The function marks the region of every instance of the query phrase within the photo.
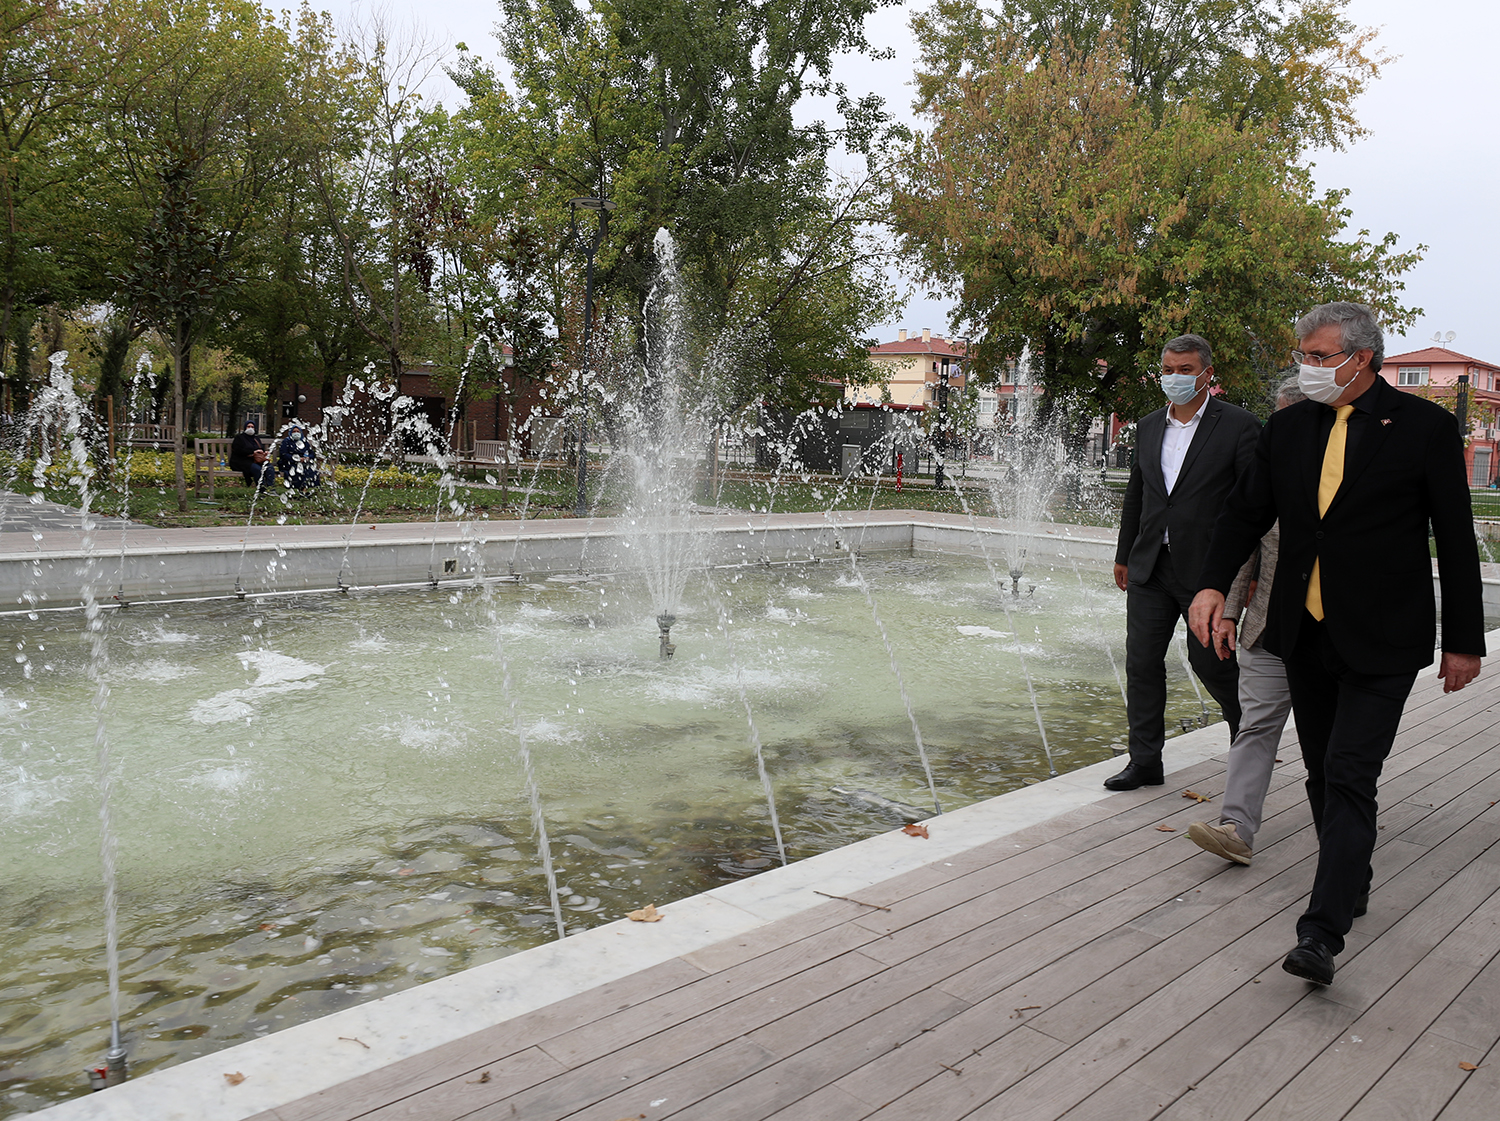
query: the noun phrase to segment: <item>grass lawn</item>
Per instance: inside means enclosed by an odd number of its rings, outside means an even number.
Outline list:
[[[435,473],[394,479],[385,471],[365,490],[359,469],[342,468],[340,484],[319,486],[304,497],[294,497],[280,488],[255,500],[254,523],[323,524],[430,521],[442,502],[441,520],[518,518],[524,502],[526,518],[572,517],[575,479],[571,469],[524,469],[503,493],[489,472],[458,479],[452,492],[442,494]],[[899,493],[891,480],[838,479],[739,471],[722,480],[717,497],[709,493],[706,478],[700,477],[694,497],[702,509],[786,512],[850,511],[908,509],[991,516],[997,513],[993,494],[981,480],[949,477],[962,488],[962,497],[952,484],[937,491],[928,477],[908,482]],[[250,520],[252,491],[237,481],[217,486],[212,502],[195,500],[189,487],[188,511],[179,512],[174,485],[158,481],[130,487],[128,517],[156,527],[243,525]],[[1069,509],[1062,494],[1055,502],[1054,518],[1078,524],[1110,525],[1118,522],[1119,489],[1092,487],[1082,509]],[[590,466],[591,513],[608,517],[623,512],[626,495],[602,468]],[[92,503],[95,513],[114,516],[123,513],[120,486],[105,486]],[[80,497],[72,487],[53,485],[43,491],[46,499],[75,507]],[[29,494],[29,478],[17,478],[12,489]]]

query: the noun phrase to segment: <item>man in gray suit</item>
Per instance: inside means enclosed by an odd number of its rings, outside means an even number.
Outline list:
[[[1164,661],[1178,623],[1188,613],[1218,514],[1242,472],[1250,466],[1261,424],[1251,413],[1209,395],[1213,371],[1211,345],[1198,335],[1184,335],[1167,342],[1162,356],[1161,385],[1171,404],[1143,418],[1137,426],[1136,456],[1125,496],[1114,570],[1116,584],[1127,593],[1127,705],[1130,730],[1128,766],[1103,784],[1111,791],[1164,784],[1162,753],[1165,736],[1166,679]],[[1232,738],[1238,730],[1237,665],[1233,660],[1221,661],[1191,634],[1187,638],[1190,665],[1221,708]]]

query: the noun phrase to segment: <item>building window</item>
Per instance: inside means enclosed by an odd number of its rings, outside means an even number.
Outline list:
[[[1402,366],[1398,370],[1397,386],[1424,386],[1428,384],[1430,367],[1425,366],[1415,367]]]
[[[843,430],[868,429],[871,427],[871,412],[862,410],[842,413],[839,419],[839,427]]]
[[[985,395],[980,397],[980,415],[987,417],[995,415],[996,411],[997,401],[993,396]]]

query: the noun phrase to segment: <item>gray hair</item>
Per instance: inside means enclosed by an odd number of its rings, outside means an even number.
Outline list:
[[[1342,350],[1350,355],[1361,349],[1372,349],[1371,370],[1377,372],[1382,368],[1384,355],[1383,333],[1372,309],[1367,305],[1349,302],[1334,302],[1316,306],[1297,321],[1295,331],[1299,339],[1304,339],[1318,329],[1328,326],[1339,326]]]
[[[1290,405],[1306,399],[1306,395],[1300,385],[1299,375],[1293,374],[1283,379],[1276,388],[1275,397],[1275,403],[1278,408],[1284,403]]]
[[[1199,356],[1203,368],[1206,369],[1214,364],[1210,344],[1203,337],[1193,334],[1187,334],[1170,339],[1163,347],[1163,354],[1170,352],[1179,354],[1183,353],[1194,352]]]

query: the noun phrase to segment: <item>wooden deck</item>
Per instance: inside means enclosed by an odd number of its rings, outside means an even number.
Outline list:
[[[1245,869],[1201,852],[1183,834],[1191,820],[1215,818],[1223,781],[1223,759],[1170,775],[1168,787],[1120,794],[858,893],[871,907],[835,901],[527,1014],[259,1116],[258,1121],[657,1119],[852,1121],[857,1118],[1121,1121],[1140,1119],[1493,1120],[1500,1111],[1500,677],[1492,668],[1473,688],[1446,698],[1433,677],[1420,678],[1384,777],[1371,912],[1356,922],[1332,987],[1318,990],[1280,970],[1311,881],[1315,846],[1293,734],[1283,744],[1253,865]],[[1184,799],[1184,787],[1213,796],[1212,806]]]

